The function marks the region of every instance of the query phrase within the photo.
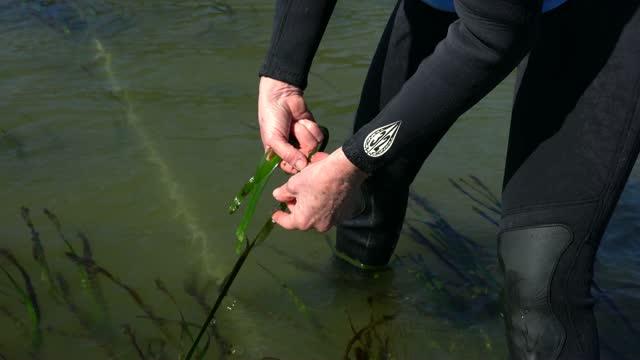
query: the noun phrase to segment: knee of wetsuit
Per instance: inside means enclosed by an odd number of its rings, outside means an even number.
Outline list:
[[[554,302],[563,301],[564,294],[552,293],[551,284],[563,253],[572,241],[572,231],[563,225],[547,225],[542,226],[512,229],[501,233],[498,243],[500,265],[504,273],[504,314],[509,348],[512,359],[557,359],[562,349],[566,334],[563,325],[552,309]]]

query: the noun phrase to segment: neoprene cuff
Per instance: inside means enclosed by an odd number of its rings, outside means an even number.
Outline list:
[[[277,0],[274,18],[271,43],[264,62],[259,72],[260,76],[266,76],[289,83],[304,90],[307,85],[307,79],[309,70],[323,34],[336,4],[336,0]]]
[[[301,89],[305,89],[307,85],[307,74],[294,72],[287,68],[279,65],[274,61],[269,63],[269,57],[261,67],[258,74],[260,76],[264,76],[284,82],[297,87]]]
[[[367,158],[365,154],[361,148],[362,144],[355,141],[352,135],[342,146],[343,152],[349,161],[353,164],[359,169],[368,174],[371,174],[375,168],[371,162]]]

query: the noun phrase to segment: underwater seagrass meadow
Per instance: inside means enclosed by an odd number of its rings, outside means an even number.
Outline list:
[[[236,260],[236,228],[242,215],[228,215],[229,202],[254,171],[262,153],[256,118],[257,72],[266,50],[272,26],[273,2],[261,0],[47,0],[1,0],[0,5],[0,319],[0,359],[184,359]],[[500,193],[514,78],[510,77],[456,123],[426,163],[413,186],[401,241],[387,271],[365,275],[334,259],[331,251],[336,233],[286,232],[277,228],[252,251],[191,358],[195,359],[506,359],[495,239],[500,210]],[[317,120],[332,132],[328,150],[336,149],[348,136],[368,63],[393,5],[393,0],[340,0],[313,66],[306,98]],[[636,166],[598,252],[594,292],[603,359],[637,359],[640,350],[640,171]],[[269,191],[286,179],[279,171],[268,184],[247,233],[253,237],[276,206]]]

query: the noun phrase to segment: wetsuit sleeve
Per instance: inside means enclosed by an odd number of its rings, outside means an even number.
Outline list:
[[[265,60],[258,75],[268,77],[283,81],[301,88],[306,88],[308,73],[314,56],[334,8],[337,0],[277,0],[271,43]]]
[[[446,38],[438,44],[432,55],[423,60],[418,69],[397,94],[374,119],[360,129],[344,143],[343,150],[348,159],[364,172],[373,173],[378,168],[400,156],[410,156],[416,146],[433,148],[457,118],[482,98],[512,71],[532,46],[541,12],[542,0],[455,0],[455,6],[459,19],[450,26]]]

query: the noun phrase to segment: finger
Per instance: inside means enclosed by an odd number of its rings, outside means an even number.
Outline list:
[[[319,125],[314,121],[306,119],[302,119],[297,121],[297,123],[299,123],[305,127],[316,139],[319,145],[322,142],[324,138],[324,134]]]
[[[294,194],[287,188],[286,184],[276,189],[275,189],[272,194],[275,199],[276,200],[280,202],[290,202],[295,200],[296,199],[295,194]]]
[[[292,145],[285,141],[279,141],[275,142],[270,142],[269,144],[273,149],[283,160],[289,164],[293,165],[294,169],[301,170],[307,165],[307,160],[305,154],[293,147]]]
[[[308,128],[302,124],[300,120],[292,124],[291,134],[295,137],[299,144],[300,151],[305,154],[309,154],[318,147],[320,143],[318,139],[310,132]]]
[[[280,164],[280,168],[285,172],[289,174],[294,174],[298,173],[298,170],[288,163],[284,161],[281,161]]]
[[[280,210],[277,210],[272,216],[272,221],[284,228],[288,230],[292,230],[297,229],[293,215]]]
[[[310,160],[311,160],[311,163],[315,163],[323,160],[329,156],[329,154],[324,152],[317,152],[319,153],[315,153]]]

